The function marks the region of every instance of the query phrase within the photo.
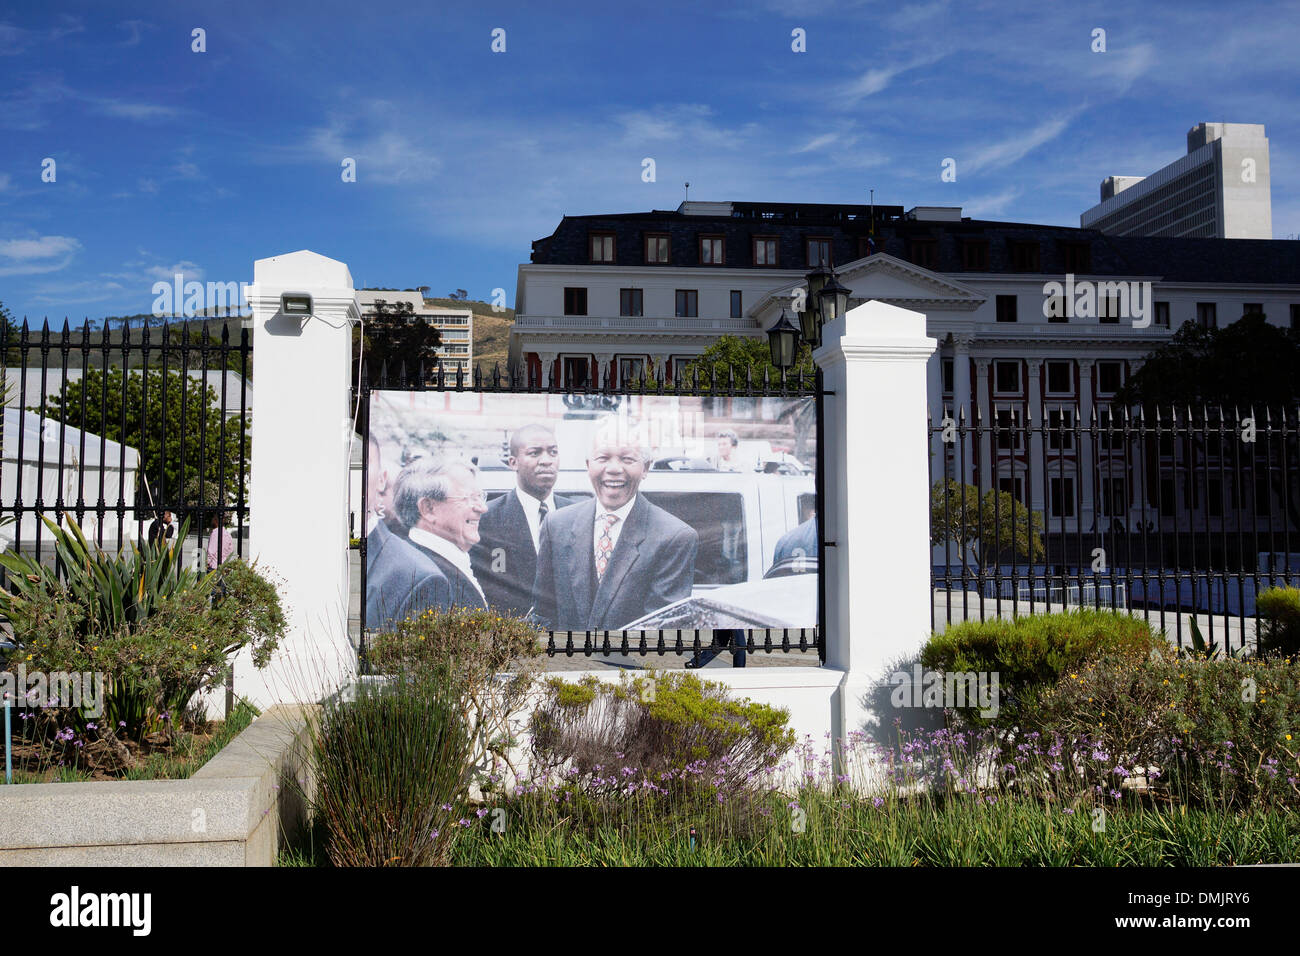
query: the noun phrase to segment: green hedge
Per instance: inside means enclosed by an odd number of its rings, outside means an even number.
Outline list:
[[[1261,592],[1257,598],[1257,606],[1261,624],[1259,639],[1259,651],[1264,655],[1293,657],[1300,656],[1300,589],[1289,587],[1274,587]]]

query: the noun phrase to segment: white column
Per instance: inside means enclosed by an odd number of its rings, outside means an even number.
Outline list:
[[[1045,527],[1049,527],[1050,520],[1044,503],[1049,500],[1049,488],[1044,485],[1051,480],[1050,472],[1044,479],[1044,443],[1042,435],[1043,420],[1041,377],[1041,364],[1036,358],[1027,361],[1028,389],[1028,405],[1025,416],[1032,424],[1028,453],[1029,480],[1033,486],[1033,495],[1030,504],[1031,511],[1043,511]]]
[[[603,387],[610,373],[610,368],[614,357],[612,353],[599,353],[595,355],[596,361],[596,372],[595,387],[598,389]]]
[[[347,634],[349,593],[347,501],[352,430],[351,383],[351,325],[360,315],[348,266],[306,250],[257,261],[246,298],[253,311],[253,339],[259,383],[255,413],[252,417],[249,504],[251,558],[277,581],[289,631],[266,670],[256,670],[247,651],[235,661],[235,692],[262,707],[281,701],[317,701],[352,677],[357,657]],[[280,310],[280,295],[289,291],[312,295],[312,316],[284,315]]]
[[[968,457],[968,468],[971,467],[970,457],[978,459],[981,481],[986,489],[994,489],[998,486],[992,471],[992,438],[990,427],[994,412],[990,402],[989,375],[991,360],[986,358],[976,358],[976,393],[974,408],[978,411],[978,415],[973,415],[971,420],[980,424],[984,434],[976,436],[973,455]],[[965,480],[971,481],[972,475]]]
[[[832,735],[838,740],[872,722],[893,719],[891,714],[870,713],[866,698],[868,690],[901,655],[916,652],[929,636],[931,600],[926,422],[927,363],[936,348],[936,340],[926,336],[926,316],[873,299],[825,326],[822,345],[814,354],[830,394],[824,399],[825,497],[821,518],[827,547],[825,567],[827,666],[844,672],[833,702]],[[880,455],[888,453],[890,467],[880,467]]]
[[[554,367],[554,364],[558,356],[557,353],[551,352],[538,352],[542,368],[542,388],[551,388]]]
[[[970,362],[970,353],[971,337],[963,335],[954,337],[954,362],[953,415],[954,421],[961,422],[963,413],[965,422],[969,426],[973,420],[973,409],[971,397]],[[962,468],[962,448],[958,445],[954,446],[954,467],[957,481],[968,483],[971,477],[973,444],[968,442],[965,454],[965,469]]]
[[[943,350],[940,346],[927,362],[927,406],[932,428],[942,428],[943,422],[949,410],[944,404],[942,381]],[[941,431],[935,431],[930,433],[930,462],[929,475],[931,484],[941,479],[945,473],[944,468],[944,452],[943,435]]]
[[[1092,378],[1096,360],[1091,358],[1078,359],[1079,381],[1079,424],[1081,439],[1078,451],[1080,466],[1081,486],[1080,528],[1086,531],[1092,530],[1094,521],[1099,514],[1097,491],[1094,487],[1094,474],[1097,464],[1096,452],[1090,430],[1092,424],[1093,404]],[[1107,472],[1102,468],[1100,477],[1104,480]]]

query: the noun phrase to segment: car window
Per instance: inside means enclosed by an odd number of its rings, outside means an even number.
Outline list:
[[[747,540],[742,494],[733,492],[656,492],[644,492],[647,499],[692,527],[699,536],[694,585],[723,585],[747,581]]]

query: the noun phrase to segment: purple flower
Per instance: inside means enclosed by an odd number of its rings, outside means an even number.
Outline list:
[[[488,811],[486,808],[480,808],[475,811],[478,818],[481,819],[487,815]]]
[[[884,805],[884,799],[878,796],[873,799],[873,805],[875,808],[879,808]]]

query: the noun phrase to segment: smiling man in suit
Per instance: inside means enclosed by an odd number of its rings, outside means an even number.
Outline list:
[[[377,622],[403,619],[428,609],[445,610],[455,607],[486,608],[486,601],[472,569],[468,551],[478,540],[478,522],[486,510],[484,495],[477,482],[477,469],[467,463],[426,455],[408,463],[398,475],[392,501],[398,520],[408,529],[406,539],[385,544],[385,556],[393,549],[392,561],[384,560],[373,581],[368,577],[367,587],[379,605]]]
[[[516,488],[492,501],[479,523],[479,541],[470,551],[473,568],[490,607],[501,612],[524,616],[532,605],[532,595],[542,523],[557,510],[573,504],[570,499],[554,495],[553,491],[558,475],[558,447],[554,432],[543,424],[529,424],[518,429],[510,435],[508,465],[516,474]]]
[[[541,527],[534,592],[534,615],[546,626],[556,630],[614,630],[691,594],[699,536],[692,528],[637,493],[649,465],[649,449],[637,430],[612,417],[597,430],[586,466],[596,497],[552,514]]]

